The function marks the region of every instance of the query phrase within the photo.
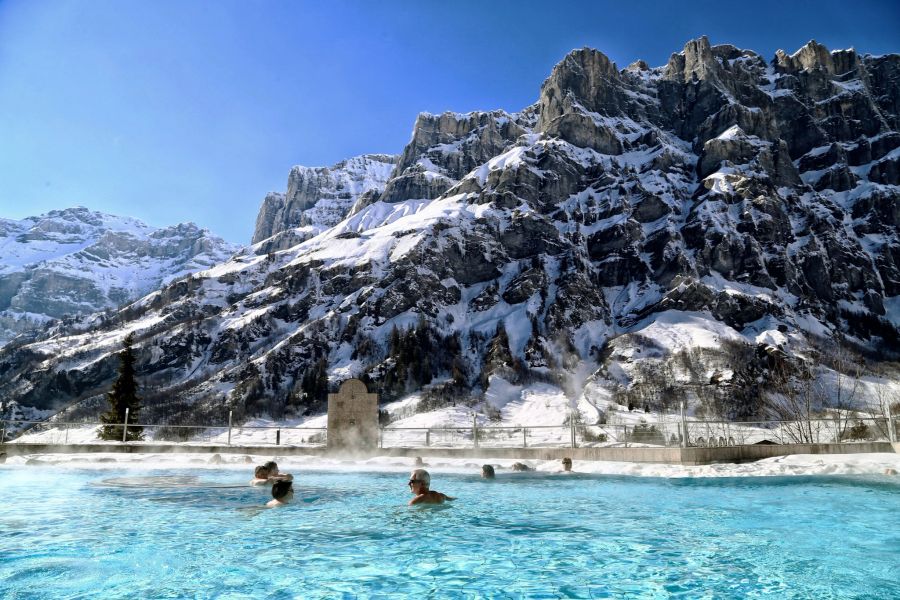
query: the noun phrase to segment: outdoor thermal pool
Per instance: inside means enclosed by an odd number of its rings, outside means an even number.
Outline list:
[[[900,598],[900,483],[886,476],[707,478],[652,478],[499,472],[496,481],[483,481],[474,474],[432,472],[433,488],[459,498],[449,506],[410,508],[406,473],[295,472],[295,504],[280,509],[259,509],[270,498],[268,489],[245,486],[251,474],[232,470],[144,470],[9,466],[0,466],[0,598],[289,598],[398,596],[461,597],[647,597]]]

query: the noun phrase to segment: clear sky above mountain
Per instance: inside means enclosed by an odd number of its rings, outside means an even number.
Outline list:
[[[289,168],[294,164],[329,165],[347,157],[368,152],[399,153],[408,139],[417,113],[501,108],[516,111],[536,101],[542,80],[569,49],[585,46],[599,48],[621,67],[639,58],[657,67],[688,40],[706,34],[712,43],[731,43],[771,57],[779,47],[791,53],[813,37],[831,49],[851,47],[874,54],[900,52],[900,3],[855,1],[721,3],[717,2],[448,2],[308,2],[65,0],[0,2],[0,217],[17,218],[75,205],[139,218],[156,227],[191,220],[234,242],[249,243],[259,205],[267,191],[284,189]]]

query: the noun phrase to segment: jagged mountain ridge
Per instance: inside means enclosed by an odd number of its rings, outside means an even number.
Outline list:
[[[520,378],[505,361],[536,375],[571,372],[584,363],[628,385],[629,344],[663,315],[669,320],[685,315],[720,335],[797,351],[809,335],[847,335],[873,352],[897,353],[898,199],[900,55],[862,56],[851,50],[830,52],[812,41],[791,56],[780,51],[770,63],[751,52],[699,38],[656,69],[638,61],[621,71],[598,50],[576,50],[563,59],[543,84],[538,102],[521,112],[423,115],[385,186],[360,193],[346,220],[287,249],[263,239],[247,254],[156,292],[120,313],[123,326],[140,331],[140,364],[147,384],[181,394],[184,410],[194,415],[219,415],[225,406],[248,411],[314,408],[321,400],[300,395],[306,374],[323,364],[332,380],[367,372],[381,388],[401,377],[411,386],[423,383],[397,371],[391,330],[419,323],[433,332],[418,341],[435,346],[427,377],[452,377],[468,389],[477,389],[494,373]],[[100,344],[79,336],[38,342],[0,355],[1,391],[23,404],[44,408],[92,398],[107,384],[120,329],[112,329]],[[498,324],[503,324],[508,352],[495,342]]]
[[[167,282],[226,260],[237,248],[190,223],[161,228],[151,227],[134,218],[109,215],[79,206],[17,221],[0,218],[0,346],[17,334],[32,328],[41,328],[57,319],[88,314],[117,307],[142,296]]]
[[[374,154],[354,157],[329,167],[313,167],[295,166],[290,171],[286,193],[270,192],[265,198],[257,218],[252,243],[269,240],[266,245],[267,251],[288,248],[313,237],[340,222],[354,206],[363,194],[374,194],[382,190],[389,179],[398,157],[389,155]]]

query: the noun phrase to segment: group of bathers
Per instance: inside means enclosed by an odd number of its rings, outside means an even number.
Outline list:
[[[256,467],[250,484],[254,486],[263,485],[272,485],[272,499],[265,506],[272,507],[287,505],[293,498],[293,475],[286,473],[280,473],[277,463],[269,461]],[[418,468],[412,471],[408,484],[414,497],[409,503],[410,505],[423,504],[439,504],[454,498],[442,493],[430,489],[430,474],[424,468]],[[487,479],[495,479],[495,471],[493,466],[489,464],[482,465],[481,477]],[[510,467],[514,471],[521,472],[534,470],[524,463],[516,462]],[[572,459],[565,456],[562,460],[563,471],[572,472]],[[421,457],[416,457],[415,463],[416,467],[424,465]]]

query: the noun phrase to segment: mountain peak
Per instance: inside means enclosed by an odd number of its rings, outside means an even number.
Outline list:
[[[682,82],[699,81],[717,79],[720,68],[706,35],[688,41],[681,52],[672,54],[668,63],[664,69],[664,78]]]
[[[820,70],[830,76],[847,74],[858,69],[860,65],[858,52],[853,48],[830,51],[822,44],[813,39],[792,54],[788,55],[782,50],[777,50],[773,62],[777,70],[787,73],[796,73],[804,71]]]

